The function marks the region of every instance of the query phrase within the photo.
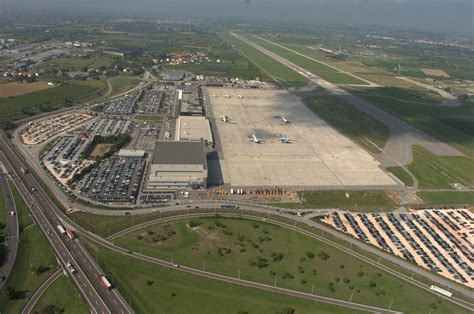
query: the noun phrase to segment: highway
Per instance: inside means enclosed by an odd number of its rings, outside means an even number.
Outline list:
[[[0,185],[5,199],[5,203],[7,211],[7,222],[8,232],[6,240],[6,254],[4,263],[0,271],[0,277],[5,278],[0,284],[0,289],[3,288],[13,268],[16,258],[18,248],[19,236],[19,228],[17,211],[13,196],[12,194],[6,178],[6,174],[4,173],[2,168],[0,168]],[[15,213],[12,215],[11,213]]]
[[[177,270],[207,278],[258,289],[283,294],[308,300],[331,304],[354,309],[378,313],[399,313],[399,312],[368,305],[351,302],[332,298],[279,287],[241,279],[239,278],[226,276],[193,268],[181,265],[177,268],[177,264],[131,251],[121,247],[116,246],[112,243],[102,238],[91,237],[87,232],[83,235],[117,253],[165,267]],[[207,214],[193,214],[176,217],[171,217],[152,222],[155,224],[159,222],[178,220],[185,218],[208,216],[215,216],[214,212]],[[221,214],[222,216],[254,219],[262,220],[262,218],[256,218],[253,216],[234,214]],[[133,231],[143,227],[143,224],[127,230],[125,233]],[[287,225],[276,221],[269,221],[274,224]],[[145,223],[144,225],[150,225],[150,223]]]
[[[463,288],[453,284],[449,280],[445,280],[396,257],[380,251],[373,247],[359,241],[355,241],[349,237],[338,232],[328,227],[315,223],[304,218],[279,212],[272,207],[263,205],[251,204],[239,204],[241,208],[270,215],[279,215],[309,225],[313,226],[325,232],[352,243],[356,246],[361,247],[366,251],[373,253],[402,266],[416,273],[421,273],[426,277],[436,282],[440,280],[446,282],[456,288]],[[92,240],[101,244],[115,251],[148,260],[152,258],[135,254],[129,254],[126,250],[116,247],[112,244],[104,239],[83,229],[72,221],[63,213],[56,208],[57,213],[61,218],[63,224],[70,226],[81,234]],[[215,208],[215,212],[220,207],[220,203],[216,202],[203,202],[205,203],[185,204],[170,206],[166,208],[152,209],[151,208],[136,210],[142,212],[184,210],[198,206],[202,208]],[[376,264],[376,266],[411,283],[428,290],[428,286],[420,282],[380,264]],[[369,258],[361,254],[348,250],[348,248],[334,242],[324,239],[329,244],[346,251],[350,254],[368,262],[374,264],[375,262]],[[106,212],[111,215],[124,215],[124,210],[105,210],[95,209],[102,214]],[[472,310],[472,304],[452,297],[451,301]],[[93,261],[83,248],[79,248],[78,252],[82,251],[85,256],[82,260],[87,263],[87,258],[91,264]],[[173,267],[171,263],[164,261],[159,262],[164,266]],[[0,148],[6,144],[2,138],[0,144]],[[51,203],[48,197],[44,196],[47,200],[41,200],[47,203]],[[473,293],[466,289],[469,297]],[[209,274],[209,276],[213,276],[216,274]],[[219,279],[214,277],[209,277],[210,278]],[[102,273],[98,270],[98,274]]]
[[[267,217],[267,218],[247,214],[229,213],[219,213],[219,215],[225,217],[244,218],[254,220],[263,221],[296,231],[304,235],[325,243],[353,256],[398,278],[409,282],[414,285],[430,293],[434,292],[429,289],[429,285],[414,279],[387,266],[364,255],[352,250],[351,246],[348,247],[335,242],[323,236],[284,222]],[[152,220],[120,231],[106,238],[110,241],[134,231],[160,223],[169,222],[189,218],[193,218],[207,216],[213,216],[216,214],[211,212],[211,213],[188,214]],[[464,300],[455,297],[447,298],[445,296],[435,293],[439,296],[471,311],[474,311],[474,305]],[[108,247],[111,245],[103,242],[103,245]],[[120,250],[128,252],[124,249]],[[354,243],[352,246],[356,246]]]
[[[235,204],[239,205],[241,209],[272,215],[277,215],[303,223],[320,230],[337,238],[348,243],[352,243],[356,247],[371,254],[378,256],[399,266],[414,274],[419,275],[431,281],[435,284],[460,293],[470,298],[474,298],[474,293],[469,289],[437,275],[417,266],[363,242],[356,240],[329,227],[301,217],[280,212],[278,208],[266,205],[240,202]],[[13,140],[16,146],[22,153],[29,163],[41,177],[65,208],[77,210],[99,215],[116,216],[123,216],[126,211],[122,209],[102,209],[88,206],[77,202],[71,203],[66,195],[50,179],[39,165],[34,156],[30,154],[26,147],[19,142],[18,133],[18,128],[14,134]],[[130,215],[137,215],[155,212],[180,211],[185,211],[195,207],[215,209],[217,211],[223,202],[215,201],[190,201],[164,207],[158,207],[136,208],[129,211]],[[88,232],[68,219],[62,212],[64,219],[68,221],[71,226],[83,232]],[[415,284],[421,283],[413,278],[402,278],[406,281]],[[472,308],[472,304],[466,304]],[[426,289],[429,286],[424,285]]]
[[[383,259],[391,262],[417,275],[419,275],[431,281],[435,284],[439,285],[462,294],[470,298],[474,298],[474,293],[469,289],[417,266],[363,242],[355,240],[349,236],[341,233],[329,227],[295,215],[286,214],[282,212],[276,207],[260,204],[237,202],[241,209],[271,215],[277,215],[303,223],[320,230],[348,243],[351,243],[358,248],[371,254],[378,255]],[[77,210],[99,215],[114,216],[123,216],[126,211],[122,209],[102,209],[85,205],[78,202],[71,203],[68,198],[50,178],[46,174],[35,159],[35,156],[31,155],[26,147],[19,142],[18,129],[14,133],[13,139],[16,148],[20,150],[22,154],[27,160],[29,164],[41,177],[65,208]],[[155,212],[181,211],[185,211],[195,207],[208,208],[219,210],[223,201],[189,201],[185,202],[181,201],[180,204],[176,204],[163,207],[150,207],[142,208],[138,207],[129,211],[130,215],[138,215]],[[82,228],[71,221],[69,222],[76,228]],[[412,278],[406,278],[407,281],[412,282]],[[326,211],[320,210],[321,214]],[[63,216],[67,219],[66,215]]]
[[[65,225],[63,220],[59,216],[60,211],[50,199],[46,193],[36,180],[31,173],[24,174],[20,172],[21,162],[6,143],[2,137],[0,140],[0,159],[4,164],[11,176],[16,187],[28,206],[35,221],[39,226],[45,235],[52,247],[58,259],[64,268],[67,269],[66,264],[70,261],[78,272],[69,275],[78,289],[86,302],[93,313],[133,313],[133,309],[128,304],[116,289],[107,290],[100,285],[99,277],[103,272],[86,251],[83,245],[78,239],[70,240],[66,235],[60,234],[56,227],[58,225]]]

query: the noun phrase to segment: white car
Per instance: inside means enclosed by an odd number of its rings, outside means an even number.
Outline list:
[[[70,274],[73,274],[77,272],[76,270],[70,262],[68,262],[66,266],[67,266],[68,270],[72,273]]]

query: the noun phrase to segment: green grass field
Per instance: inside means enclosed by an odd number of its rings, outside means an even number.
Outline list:
[[[112,93],[109,95],[112,96],[117,95],[125,92],[131,89],[136,86],[139,82],[138,78],[133,76],[129,76],[121,75],[119,76],[111,77],[110,79],[112,87]]]
[[[474,104],[470,103],[466,103],[458,107],[431,106],[416,103],[374,96],[360,96],[372,104],[384,110],[426,132],[439,140],[451,145],[469,156],[474,155]]]
[[[293,63],[332,83],[339,84],[353,84],[368,85],[367,83],[353,76],[341,72],[320,62],[308,58],[286,49],[253,36],[247,35],[246,38],[268,50],[273,52]]]
[[[202,74],[208,76],[213,76],[230,78],[253,79],[257,77],[264,78],[265,74],[253,63],[247,60],[245,57],[241,56],[240,58],[230,61],[224,61],[219,63],[215,62],[211,62],[198,64],[184,64],[176,66],[170,66],[168,67],[181,69],[197,74]]]
[[[100,94],[104,89],[104,82],[100,80],[98,81],[72,81],[64,83],[57,87],[10,98],[0,98],[0,118],[13,118],[13,119],[25,117],[27,113],[24,111],[27,110],[33,113],[41,112],[40,105],[45,105],[59,109],[78,101],[85,101],[100,96]]]
[[[16,190],[12,187],[12,191],[17,205],[20,228],[20,242],[14,267],[6,285],[14,289],[17,295],[18,299],[14,300],[10,300],[5,293],[5,289],[0,292],[0,311],[7,313],[19,313],[27,301],[27,297],[30,297],[35,290],[42,284],[57,267],[57,262],[51,249],[48,242],[42,234],[38,226],[33,224],[31,217],[29,217],[26,206]],[[34,273],[38,266],[43,266],[49,268],[49,270],[44,269],[43,273],[38,274]]]
[[[223,33],[219,35],[232,45],[260,68],[269,77],[277,82],[281,87],[301,87],[308,83],[308,80],[292,70],[262,53],[228,33]]]
[[[303,193],[304,202],[303,205],[307,208],[319,208],[323,207],[328,208],[341,207],[354,210],[386,210],[394,208],[395,205],[392,200],[388,197],[384,191],[371,190],[365,191],[346,191],[336,190],[332,191],[328,190],[329,191],[309,191],[299,192],[299,194]],[[346,198],[346,193],[349,193],[350,197]]]
[[[84,67],[91,69],[98,69],[101,67],[107,67],[111,66],[114,61],[114,57],[100,54],[96,54],[88,57],[69,57],[57,58],[40,64],[34,67],[37,69],[61,69],[76,70],[80,70]]]
[[[76,212],[69,215],[70,218],[83,227],[88,230],[99,235],[106,237],[126,228],[151,220],[160,218],[160,213],[153,213],[141,215],[133,216],[125,216],[125,210],[124,212],[124,216],[108,216],[98,215],[82,212]]]
[[[432,189],[440,188],[449,189],[454,189],[451,183],[460,183],[466,186],[474,186],[473,163],[471,158],[467,157],[455,157],[437,156],[432,154],[425,149],[419,146],[413,146],[413,154],[414,160],[408,167],[409,171],[419,180],[419,188]]]
[[[470,205],[474,204],[474,192],[464,192],[450,191],[434,192],[422,191],[417,193],[418,196],[421,197],[426,204],[443,204],[447,205],[456,204],[465,204]]]
[[[387,166],[386,171],[390,172],[396,176],[398,178],[408,187],[412,187],[414,183],[412,178],[403,168],[398,166],[393,166],[395,167],[388,167]]]
[[[52,284],[39,299],[33,309],[33,313],[44,313],[48,305],[55,305],[58,309],[62,309],[64,313],[78,314],[82,314],[90,313],[85,303],[81,298],[75,287],[66,276],[62,276]]]
[[[4,250],[4,240],[6,236],[8,233],[8,227],[7,223],[9,214],[5,203],[6,201],[5,196],[2,189],[0,189],[0,250],[3,250]],[[0,258],[0,269],[2,268],[3,264],[3,255]]]
[[[379,148],[383,148],[389,136],[388,128],[382,123],[337,97],[327,96],[320,97],[314,97],[306,100],[305,104],[320,117],[326,121],[340,132],[354,141],[367,150],[373,153],[381,153]]]
[[[382,307],[386,307],[393,300],[393,309],[408,312],[428,312],[431,303],[436,302],[438,298],[406,283],[325,244],[290,230],[266,223],[237,219],[215,218],[198,218],[148,227],[115,240],[115,244],[146,254],[196,268],[203,269],[231,276],[237,276],[239,270],[241,278],[273,285],[276,277],[278,286],[309,292],[314,284],[314,293],[347,300],[353,292],[353,301]],[[440,312],[463,313],[460,308],[443,301],[436,305]]]
[[[296,313],[359,313],[359,311],[299,299],[278,294],[274,294],[259,290],[225,283],[204,278],[161,267],[153,264],[137,260],[130,257],[119,255],[108,250],[90,243],[87,244],[92,255],[97,257],[101,266],[112,281],[130,301],[135,310],[140,313],[226,313],[287,313],[289,308],[294,309]],[[133,272],[123,271],[133,266]]]

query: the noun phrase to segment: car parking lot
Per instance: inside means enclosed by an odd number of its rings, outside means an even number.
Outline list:
[[[96,135],[109,136],[116,136],[120,134],[130,134],[133,129],[135,125],[135,122],[131,120],[117,119],[99,118],[88,124],[85,130],[88,133],[92,136]]]
[[[146,163],[145,159],[137,158],[124,158],[112,157],[102,162],[99,166],[95,168],[78,183],[75,189],[82,195],[86,195],[90,198],[102,203],[121,203],[128,202],[135,204],[137,200],[138,194],[141,186]]]
[[[140,95],[139,93],[134,93],[126,96],[111,100],[106,106],[103,111],[104,114],[113,115],[132,115],[135,111],[136,104]]]
[[[161,124],[157,122],[144,121],[142,122],[137,122],[133,130],[132,136],[133,140],[129,146],[129,148],[137,150],[143,150],[151,152],[154,150],[156,141],[158,138],[160,132],[160,128]]]
[[[79,135],[74,135],[72,136],[66,136],[60,137],[51,145],[51,149],[44,154],[41,158],[41,165],[50,172],[57,181],[63,185],[66,185],[69,179],[78,171],[93,162],[90,160],[84,160],[82,157],[84,153],[88,148],[91,141],[90,138]]]
[[[91,116],[86,114],[82,114],[72,113],[73,114],[68,114],[57,116],[37,122],[29,124],[29,127],[21,133],[21,138],[24,143],[28,145],[32,145],[39,144],[43,142],[60,133],[72,128],[77,127],[91,118]]]
[[[162,101],[165,101],[165,98],[163,97],[164,93],[157,90],[150,90],[145,92],[144,93],[140,102],[140,107],[139,105],[138,113],[149,114],[158,114],[161,106]]]
[[[467,209],[425,209],[402,213],[358,213],[339,211],[334,211],[322,221],[345,233],[365,242],[369,243],[409,261],[469,287],[474,289],[474,270],[472,266],[474,262],[474,253],[472,239],[474,232],[474,222],[472,214]]]

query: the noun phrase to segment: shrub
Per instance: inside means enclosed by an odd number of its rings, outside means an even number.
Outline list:
[[[311,259],[312,259],[316,256],[315,255],[313,252],[309,251],[307,251],[306,254],[307,257]]]

